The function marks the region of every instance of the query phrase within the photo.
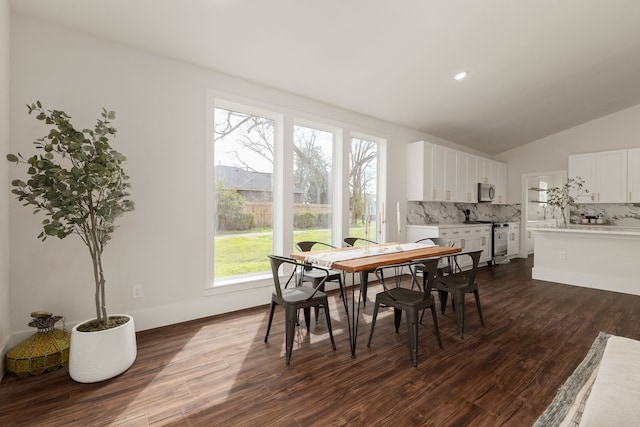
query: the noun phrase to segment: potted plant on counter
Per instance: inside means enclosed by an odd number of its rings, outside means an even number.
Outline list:
[[[562,186],[550,188],[547,193],[547,205],[560,208],[561,217],[557,219],[557,226],[561,228],[565,228],[568,226],[567,215],[567,207],[575,207],[578,199],[583,195],[589,193],[588,189],[584,188],[584,180],[578,176],[574,178],[571,178]]]
[[[59,110],[44,110],[39,100],[36,104],[27,105],[29,114],[36,113],[36,118],[51,126],[49,134],[33,142],[38,152],[27,159],[21,155],[7,154],[7,161],[26,165],[29,178],[26,182],[16,179],[12,181],[13,193],[26,206],[34,206],[34,213],[41,212],[47,217],[42,221],[43,229],[37,237],[43,241],[50,237],[64,238],[72,234],[78,235],[88,248],[93,268],[95,295],[94,299],[96,318],[75,326],[72,331],[69,367],[71,377],[78,382],[93,382],[105,380],[124,372],[133,364],[137,354],[135,329],[132,317],[127,315],[108,316],[106,307],[105,278],[102,261],[103,251],[116,227],[115,220],[126,212],[134,210],[134,203],[129,198],[129,178],[122,167],[127,158],[110,146],[109,139],[115,135],[116,129],[110,125],[116,113],[104,109],[94,128],[78,130],[71,124],[69,115]]]

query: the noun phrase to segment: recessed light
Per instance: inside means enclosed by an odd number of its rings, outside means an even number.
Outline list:
[[[461,80],[465,79],[468,75],[469,74],[465,71],[463,71],[456,74],[455,73],[454,79],[457,80]]]

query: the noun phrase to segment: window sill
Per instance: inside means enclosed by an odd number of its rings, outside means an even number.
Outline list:
[[[252,275],[219,280],[214,282],[214,284],[207,287],[204,289],[205,296],[211,296],[228,293],[238,292],[261,288],[269,286],[273,286],[271,274],[266,273],[262,274],[258,274]]]

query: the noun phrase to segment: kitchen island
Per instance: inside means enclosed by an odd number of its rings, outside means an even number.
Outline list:
[[[640,228],[605,226],[585,226],[575,225],[568,228],[541,228],[533,229],[535,242],[534,257],[534,265],[531,276],[535,279],[631,294],[640,296],[640,261],[638,257],[640,253]]]

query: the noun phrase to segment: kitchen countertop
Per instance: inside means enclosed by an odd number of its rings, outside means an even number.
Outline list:
[[[547,227],[531,227],[540,232],[558,232],[565,233],[588,234],[602,234],[621,235],[640,236],[640,227],[625,227],[602,225],[571,225],[567,228]]]
[[[432,224],[410,225],[406,225],[406,227],[428,227],[435,228],[433,227],[441,228],[466,227],[472,227],[491,226],[491,223],[451,223],[449,224]]]

